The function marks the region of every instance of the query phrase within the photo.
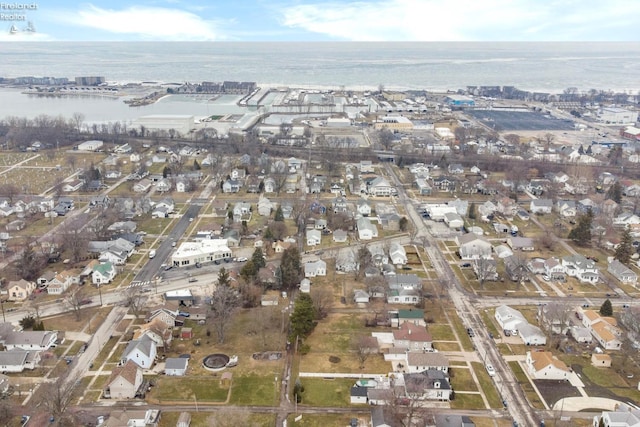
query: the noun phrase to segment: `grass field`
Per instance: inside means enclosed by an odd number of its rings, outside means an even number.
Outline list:
[[[185,401],[214,402],[222,402],[226,401],[229,391],[229,387],[223,386],[218,378],[209,378],[199,377],[195,378],[189,377],[169,377],[166,376],[158,378],[157,383],[148,398],[159,402],[176,401]]]
[[[350,403],[350,389],[355,383],[355,379],[328,379],[306,378],[301,378],[300,381],[304,388],[301,405],[339,407],[347,407]]]

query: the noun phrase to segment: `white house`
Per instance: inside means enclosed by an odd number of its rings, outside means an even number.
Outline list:
[[[146,335],[139,339],[130,341],[125,350],[122,357],[122,362],[131,361],[135,362],[136,365],[144,369],[148,369],[152,367],[157,355],[157,347],[155,342],[149,337]]]
[[[553,201],[550,199],[534,199],[530,201],[530,212],[537,214],[547,214],[552,212],[553,208]]]
[[[109,262],[106,262],[95,265],[92,272],[92,283],[95,285],[101,285],[111,283],[117,273],[116,268],[113,264]]]
[[[182,358],[167,358],[165,364],[165,374],[169,376],[185,376],[187,368],[189,359],[180,357]]]
[[[638,285],[637,284],[637,274],[633,271],[617,260],[615,259],[609,263],[607,271],[613,275],[617,279],[622,283],[634,286]]]
[[[447,226],[451,229],[458,229],[463,227],[464,225],[464,221],[460,215],[456,213],[452,213],[450,212],[444,214],[444,221]]]
[[[369,182],[367,186],[367,193],[374,196],[390,196],[396,193],[395,187],[392,187],[386,179],[382,177],[377,177]]]
[[[405,265],[408,261],[407,257],[406,252],[403,246],[395,242],[392,242],[389,248],[389,258],[393,265]]]
[[[546,345],[546,337],[542,330],[536,326],[530,324],[525,321],[517,325],[517,329],[520,337],[525,345],[530,346],[537,346]]]
[[[363,217],[357,220],[357,224],[358,236],[360,240],[370,240],[374,238],[378,237],[378,231],[376,225],[371,222],[368,217]]]
[[[58,337],[57,332],[53,331],[10,331],[3,339],[3,344],[6,350],[44,351],[49,350],[55,343]]]
[[[369,293],[368,293],[364,290],[356,290],[354,293],[354,302],[358,304],[358,303],[363,304],[369,303],[369,301],[371,297]]]
[[[581,255],[572,255],[570,256],[566,256],[562,258],[562,264],[565,268],[566,274],[571,277],[576,277],[581,282],[595,284],[599,279],[599,273],[594,261],[588,259]]]
[[[562,380],[568,380],[571,370],[567,367],[565,363],[561,361],[548,351],[528,351],[526,355],[526,363],[527,369],[531,377],[535,379]]]
[[[461,236],[457,236],[456,240],[459,247],[459,253],[462,260],[470,260],[482,258],[489,259],[491,258],[492,246],[485,238],[472,233],[468,233]]]
[[[517,330],[520,324],[527,322],[523,315],[519,311],[512,308],[506,305],[502,305],[497,307],[495,311],[495,317],[498,323],[503,330]]]
[[[307,245],[309,246],[313,246],[320,245],[321,243],[322,235],[320,230],[314,229],[310,229],[306,231],[306,237]]]
[[[32,370],[36,368],[40,360],[40,351],[11,350],[8,350],[0,352],[0,371],[10,373],[8,372],[18,373],[22,372],[26,369]]]
[[[307,262],[304,266],[305,277],[326,276],[326,262],[319,259],[319,260]]]

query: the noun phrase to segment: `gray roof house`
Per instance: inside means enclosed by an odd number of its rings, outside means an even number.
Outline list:
[[[188,363],[189,359],[181,357],[179,358],[167,358],[165,365],[165,374],[169,376],[184,376],[188,367]]]
[[[613,275],[617,279],[622,283],[631,285],[636,286],[637,282],[637,274],[619,261],[615,259],[609,263],[607,271]]]

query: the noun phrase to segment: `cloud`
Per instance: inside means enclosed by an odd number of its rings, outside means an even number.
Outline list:
[[[134,6],[119,10],[105,9],[92,5],[88,5],[73,14],[66,13],[58,15],[58,19],[74,25],[86,27],[121,36],[132,36],[137,39],[150,40],[193,41],[209,41],[225,39],[224,35],[218,30],[219,23],[205,19],[193,13],[178,9],[156,7]],[[121,37],[126,40],[132,37]]]
[[[280,10],[282,25],[328,36],[334,39],[360,41],[555,41],[611,39],[611,34],[605,34],[601,31],[605,26],[618,28],[613,38],[619,40],[635,40],[637,29],[629,18],[640,14],[640,2],[630,2],[623,0],[610,0],[606,2],[591,0],[576,1],[528,0],[515,1],[509,0],[374,0],[368,1],[294,4]]]

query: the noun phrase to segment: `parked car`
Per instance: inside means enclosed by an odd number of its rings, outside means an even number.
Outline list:
[[[194,277],[190,277],[188,280],[189,283],[196,282],[198,281],[198,279]]]
[[[489,375],[490,376],[492,377],[496,375],[496,372],[494,368],[491,364],[486,364],[485,367]]]
[[[239,262],[244,262],[248,261],[248,258],[246,257],[240,257],[236,258],[236,261]]]
[[[475,334],[472,328],[467,328],[467,333],[469,337],[474,337],[475,335]]]

